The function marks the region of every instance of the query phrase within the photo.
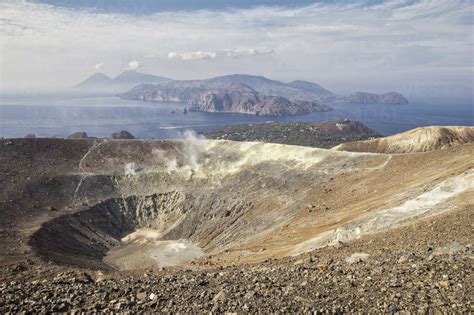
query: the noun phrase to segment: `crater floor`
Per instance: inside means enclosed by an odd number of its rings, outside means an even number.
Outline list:
[[[121,244],[108,251],[103,261],[119,270],[152,269],[150,268],[177,266],[191,261],[196,260],[204,254],[200,247],[184,239],[180,240],[161,240],[159,233],[151,229],[139,229],[134,232],[126,236],[121,240]]]

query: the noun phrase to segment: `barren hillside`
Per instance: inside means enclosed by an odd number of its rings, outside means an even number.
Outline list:
[[[390,153],[400,153],[423,152],[453,147],[463,144],[469,143],[474,141],[474,127],[444,126],[433,126],[429,127],[421,127],[391,136],[382,138],[341,144],[333,148],[337,150],[359,152]]]

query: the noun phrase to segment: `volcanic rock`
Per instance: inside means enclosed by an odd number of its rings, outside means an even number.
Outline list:
[[[135,137],[129,132],[125,130],[120,130],[122,131],[115,132],[110,135],[110,138],[115,139],[135,139]]]
[[[75,132],[67,137],[67,139],[94,139],[93,137],[89,137],[86,132]]]

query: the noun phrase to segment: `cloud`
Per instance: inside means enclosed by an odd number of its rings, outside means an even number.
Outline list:
[[[270,55],[276,52],[272,49],[265,49],[261,50],[257,49],[233,49],[231,50],[226,49],[215,52],[216,51],[195,51],[179,53],[177,52],[168,52],[168,59],[175,59],[187,61],[204,60],[208,60],[225,57],[238,58],[244,57],[248,57],[260,55]],[[156,55],[154,56],[152,57],[157,57]]]
[[[91,73],[84,64],[96,64],[98,55],[105,60],[108,70],[118,72],[123,69],[124,61],[135,59],[146,62],[147,72],[180,79],[201,78],[232,73],[252,73],[282,80],[304,79],[347,90],[366,89],[381,91],[405,87],[414,89],[422,83],[430,86],[461,85],[472,91],[472,11],[474,7],[472,0],[455,0],[323,1],[305,7],[289,6],[260,6],[247,9],[162,12],[141,16],[68,9],[42,4],[37,1],[0,0],[0,70],[0,88],[33,87],[70,87]],[[176,61],[211,60],[214,62],[198,62],[176,63]],[[138,60],[132,67],[140,67]]]
[[[233,49],[235,50],[230,50],[225,52],[225,55],[228,57],[236,58],[253,56],[262,55],[271,55],[275,53],[276,52],[272,49],[259,50],[257,49]]]
[[[135,70],[141,67],[141,66],[140,62],[136,60],[133,60],[128,63],[128,69],[133,70]]]
[[[171,59],[177,59],[186,61],[203,60],[215,59],[217,54],[214,52],[197,51],[194,51],[190,52],[179,53],[175,52],[169,52],[168,54],[168,58]]]
[[[104,64],[103,62],[99,62],[101,63],[97,63],[94,67],[96,71],[98,71],[103,68]]]
[[[217,52],[213,51],[195,51],[179,53],[175,52],[168,52],[168,59],[177,59],[186,61],[205,60],[209,60],[224,57],[239,58],[246,57],[250,57],[260,55],[270,55],[276,52],[272,49],[265,49],[261,50],[257,49],[234,49],[230,50],[222,50]]]

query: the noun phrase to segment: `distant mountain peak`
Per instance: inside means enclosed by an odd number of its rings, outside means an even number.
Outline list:
[[[139,72],[135,70],[128,69],[123,71],[118,75],[129,74],[138,74]]]
[[[97,72],[92,75],[85,80],[76,85],[76,87],[85,87],[93,85],[98,85],[110,83],[113,79],[101,72]]]
[[[122,72],[114,78],[115,80],[121,77],[134,77],[144,75],[149,75],[147,74],[141,73],[135,70],[126,70]]]
[[[139,82],[140,84],[147,83],[159,83],[167,81],[171,81],[171,79],[159,76],[157,76],[150,74],[142,73],[135,70],[125,70],[112,80],[115,82],[118,82],[129,81],[133,83]]]
[[[254,78],[259,79],[272,80],[267,78],[262,75],[257,75],[245,74],[235,73],[233,74],[226,75],[219,77],[222,78],[228,77],[239,78]]]
[[[310,82],[298,81],[302,84],[290,83],[286,83],[270,79],[260,75],[238,74],[233,74],[212,78],[207,80],[203,80],[203,82],[220,85],[224,84],[237,83],[245,84],[251,88],[262,94],[272,96],[280,96],[292,100],[298,100],[325,101],[334,97],[336,95],[330,91],[325,89],[318,85]]]
[[[300,80],[294,80],[296,81],[289,82],[288,85],[310,93],[315,93],[313,94],[319,95],[323,98],[332,98],[336,96],[336,94],[324,88],[320,85],[313,82],[306,81]]]
[[[101,72],[98,72],[94,73],[91,77],[91,78],[95,77],[96,78],[100,78],[111,79],[110,77],[105,74]]]
[[[313,82],[301,80],[295,80],[288,83],[289,84],[308,84],[317,86],[322,87],[318,84]]]
[[[157,84],[172,81],[168,78],[142,73],[135,70],[125,70],[113,79],[104,74],[99,72],[95,73],[91,76],[74,87],[76,87],[87,92],[92,92],[117,93],[124,92],[136,86],[143,84]]]

